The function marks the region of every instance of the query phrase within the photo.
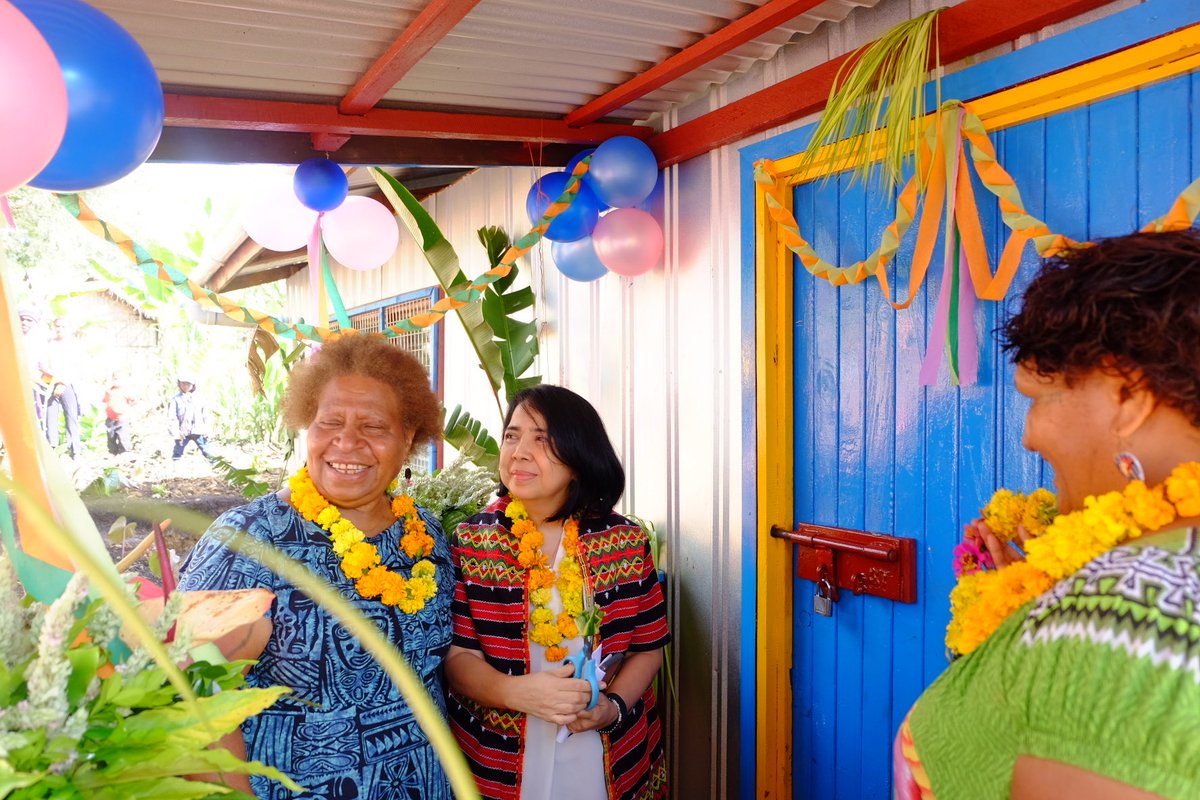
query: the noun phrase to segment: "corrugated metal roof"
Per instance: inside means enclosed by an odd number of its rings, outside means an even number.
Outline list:
[[[559,0],[553,4],[531,0],[482,0],[379,102],[381,107],[560,117],[748,13],[769,0]],[[145,47],[167,92],[331,103],[341,98],[425,6],[424,0],[96,0],[95,4],[123,25]],[[842,20],[855,6],[872,6],[879,0],[830,0],[609,115],[612,121],[642,121],[775,54],[789,39],[813,31],[821,22]]]
[[[128,30],[147,52],[167,93],[222,99],[236,98],[265,101],[250,120],[210,102],[227,120],[186,117],[163,159],[216,160],[225,152],[242,161],[261,142],[283,163],[306,148],[295,137],[320,128],[259,128],[254,121],[272,120],[281,100],[310,103],[327,115],[388,52],[425,8],[470,8],[414,65],[390,89],[368,94],[376,108],[450,112],[480,116],[482,126],[495,117],[533,117],[559,122],[581,107],[760,8],[783,0],[483,0],[471,7],[470,0],[90,0]],[[641,123],[774,56],[784,44],[814,31],[822,22],[843,20],[855,7],[873,5],[880,0],[827,0],[791,20],[737,46],[610,112],[601,122]],[[273,279],[303,264],[303,253],[267,254],[248,241],[233,242],[224,258],[201,269],[201,279],[229,287]],[[448,185],[465,173],[460,167],[480,163],[479,142],[467,142],[466,158],[440,162],[458,165],[457,169],[430,167],[438,155],[392,158],[382,163],[426,164],[424,168],[393,169],[420,196]],[[369,191],[371,182],[363,170],[350,175],[356,191]]]

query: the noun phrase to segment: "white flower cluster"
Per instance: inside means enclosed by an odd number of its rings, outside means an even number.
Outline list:
[[[171,629],[178,621],[182,607],[182,592],[173,592],[168,596],[162,612],[151,627],[155,640],[164,641]],[[174,638],[168,647],[168,654],[173,663],[179,664],[187,657],[192,645],[191,630],[183,625],[177,625]],[[139,645],[124,662],[117,666],[117,670],[124,675],[133,675],[153,664],[153,657],[145,647]]]
[[[7,555],[0,552],[0,663],[7,670],[26,661],[33,653],[36,646],[36,638],[29,635],[29,631],[35,628],[35,620],[42,608],[39,604],[27,605],[23,602],[24,592]]]
[[[6,761],[11,751],[30,745],[31,736],[53,738],[59,759],[48,765],[51,771],[60,774],[71,767],[75,756],[74,746],[89,728],[89,705],[99,692],[99,680],[93,677],[73,713],[68,698],[68,686],[73,667],[67,655],[79,607],[87,603],[88,582],[84,572],[74,574],[61,596],[49,606],[23,601],[24,592],[7,555],[0,550],[0,673],[20,672],[24,676],[25,698],[0,709],[0,763]],[[120,630],[120,619],[105,602],[93,608],[85,629],[92,642],[113,642]],[[179,614],[182,595],[173,592],[153,630],[161,641]],[[149,666],[153,661],[146,649],[139,647],[117,669],[130,676]],[[186,629],[179,630],[168,651],[177,664],[191,647],[191,638]],[[136,602],[130,587],[126,585],[131,601]]]
[[[401,487],[419,505],[440,519],[447,534],[454,524],[476,513],[484,507],[498,486],[496,477],[488,471],[476,468],[465,457],[461,456],[448,466],[432,474],[413,473],[410,483]]]
[[[68,683],[73,669],[66,653],[72,643],[70,636],[76,621],[76,610],[87,596],[87,578],[81,572],[73,576],[61,596],[47,608],[38,604],[27,604],[22,600],[23,592],[7,555],[0,553],[0,652],[6,673],[16,670],[24,673],[25,698],[8,707],[0,709],[0,760],[6,761],[10,751],[30,745],[31,737],[44,737],[57,739],[56,751],[67,760],[73,746],[87,730],[88,720],[86,707],[71,714],[68,698]],[[65,769],[69,764],[62,762],[49,764],[51,770]],[[98,682],[94,679],[88,687],[88,693],[97,692]]]

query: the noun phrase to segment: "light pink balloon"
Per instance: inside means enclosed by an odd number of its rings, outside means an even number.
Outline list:
[[[42,171],[58,150],[66,129],[68,110],[67,91],[61,68],[49,45],[33,23],[6,0],[0,0],[0,143],[0,196],[22,185]]]
[[[271,180],[258,197],[251,199],[241,212],[241,222],[250,238],[266,249],[281,252],[287,252],[306,246],[319,213],[304,206],[296,196],[292,187],[291,176],[282,174]]]
[[[613,272],[630,277],[640,275],[654,268],[662,257],[664,246],[663,232],[657,220],[649,214],[636,208],[617,208],[601,217],[592,234],[593,245],[600,262]]]
[[[398,247],[399,233],[395,217],[389,208],[373,199],[358,195],[350,195],[340,206],[322,216],[322,232],[325,245],[332,256],[344,266],[357,270],[371,270],[381,266],[392,257]]]

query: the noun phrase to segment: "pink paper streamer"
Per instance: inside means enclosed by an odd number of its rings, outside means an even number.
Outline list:
[[[313,317],[313,325],[323,325],[327,322],[321,319],[320,314],[321,269],[320,264],[320,214],[314,223],[307,247],[308,267]]]
[[[948,178],[946,200],[948,208],[946,229],[943,234],[945,238],[942,279],[936,306],[934,322],[928,340],[927,349],[919,374],[919,384],[923,386],[933,385],[937,381],[939,373],[940,355],[947,337],[950,299],[953,286],[954,227],[955,223],[957,176],[962,145],[960,116],[960,124],[956,126],[957,136],[956,152]]]
[[[9,228],[16,228],[15,221],[6,195],[0,195],[0,212],[2,212]]]
[[[923,386],[933,385],[938,379],[941,356],[948,326],[949,309],[953,280],[953,266],[952,247],[947,247],[944,252],[942,277],[936,307],[934,323],[929,336],[926,353],[919,374],[919,383]],[[954,236],[951,229],[944,234],[949,237]]]

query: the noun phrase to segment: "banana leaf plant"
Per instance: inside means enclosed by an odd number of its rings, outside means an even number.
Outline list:
[[[501,388],[508,402],[522,389],[541,383],[541,375],[525,376],[539,353],[537,321],[518,319],[515,315],[534,306],[535,296],[531,287],[512,289],[519,271],[514,264],[507,276],[490,284],[478,300],[456,310],[490,383],[500,416],[505,405],[500,399]],[[470,282],[459,266],[457,254],[428,212],[397,178],[376,167],[372,173],[398,216],[420,245],[427,261],[445,292],[451,293],[467,286]],[[444,439],[478,466],[493,472],[497,471],[499,447],[480,421],[458,407],[447,416],[443,431]],[[478,236],[487,253],[490,268],[498,265],[511,244],[510,238],[500,227],[488,226],[478,230]]]
[[[460,267],[458,256],[432,217],[400,181],[382,169],[374,168],[372,174],[397,215],[419,244],[425,257],[443,290],[448,294],[466,287],[470,281]],[[499,346],[495,342],[496,334],[484,317],[482,306],[478,303],[471,303],[456,310],[476,354],[500,406],[498,393],[504,381],[503,360]]]
[[[507,276],[491,284],[485,292],[481,301],[485,319],[496,334],[496,344],[501,352],[506,400],[510,402],[523,389],[540,384],[541,375],[527,376],[523,375],[534,363],[539,350],[537,320],[526,321],[517,319],[512,315],[534,306],[535,298],[532,288],[528,286],[513,291],[512,286],[518,275],[518,268],[514,263]],[[511,243],[509,236],[498,226],[479,228],[478,236],[488,254],[489,268],[498,266]]]

